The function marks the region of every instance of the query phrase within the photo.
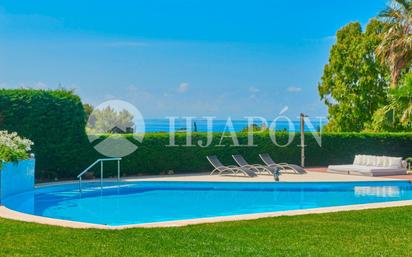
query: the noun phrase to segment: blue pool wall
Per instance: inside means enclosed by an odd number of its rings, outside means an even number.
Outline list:
[[[30,159],[28,160],[23,160],[13,163],[9,163],[3,162],[0,172],[0,206],[3,200],[8,197],[21,193],[34,190],[35,178],[35,159]]]

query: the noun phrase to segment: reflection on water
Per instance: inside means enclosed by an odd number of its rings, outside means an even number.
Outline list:
[[[396,186],[383,186],[379,187],[365,186],[355,186],[354,189],[355,196],[365,196],[386,197],[399,197],[400,195],[400,188]]]

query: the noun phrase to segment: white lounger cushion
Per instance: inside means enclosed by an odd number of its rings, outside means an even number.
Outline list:
[[[399,157],[376,156],[366,155],[356,155],[354,160],[354,164],[350,165],[330,165],[327,170],[331,172],[336,172],[346,174],[356,174],[373,176],[396,175],[402,175],[407,173],[405,162]]]

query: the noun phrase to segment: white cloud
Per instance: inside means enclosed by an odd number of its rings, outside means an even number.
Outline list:
[[[138,92],[138,88],[134,85],[132,84],[128,86],[127,89],[130,93],[134,93]]]
[[[327,36],[323,38],[324,40],[329,41],[336,41],[337,39],[336,35],[330,35],[332,36]]]
[[[48,87],[48,85],[44,83],[39,81],[40,82],[36,82],[33,86],[34,89],[47,89]]]
[[[330,35],[326,36],[317,38],[305,38],[302,40],[312,43],[325,43],[323,42],[331,43],[335,42],[337,39],[336,35]]]
[[[289,87],[288,86],[287,91],[293,93],[298,93],[302,91],[302,88],[300,87],[295,87],[291,86],[293,87]]]
[[[253,86],[249,87],[249,92],[254,94],[259,92],[261,91],[257,88]]]
[[[71,84],[68,86],[65,85],[60,83],[56,84],[48,84],[44,82],[40,81],[34,82],[36,81],[32,82],[26,82],[10,83],[4,82],[0,83],[0,88],[4,88],[17,89],[21,88],[24,89],[38,89],[43,90],[52,89],[50,90],[61,89],[74,90],[76,91],[82,89],[76,84]]]
[[[177,90],[179,93],[184,93],[188,91],[189,89],[189,84],[185,82],[182,82],[179,86]]]
[[[128,96],[132,98],[137,100],[137,99],[141,100],[146,99],[153,99],[154,95],[149,91],[138,87],[138,86],[132,84],[127,87],[127,92]]]
[[[256,99],[257,101],[258,96],[257,98],[257,93],[261,92],[259,91],[261,90],[257,88],[254,86],[250,86],[248,90],[250,94],[249,97],[250,99],[255,101]]]
[[[14,88],[33,89],[47,89],[51,88],[46,83],[39,81],[37,82],[31,82],[29,83],[23,82],[16,84],[1,83],[0,86],[2,88]]]
[[[113,95],[111,94],[110,94],[105,94],[104,97],[105,102],[107,100],[112,100],[117,98]]]
[[[67,86],[64,84],[59,83],[57,84],[48,84],[44,82],[40,81],[34,82],[36,81],[32,82],[26,82],[10,83],[4,82],[0,83],[0,88],[9,88],[14,89],[12,88],[33,89],[39,89],[43,90],[52,89],[50,90],[57,89],[61,89],[61,88],[69,90],[77,90],[75,91],[82,89],[76,84],[69,84],[71,85]]]

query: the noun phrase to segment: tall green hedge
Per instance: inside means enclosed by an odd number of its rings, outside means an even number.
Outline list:
[[[1,89],[0,94],[0,130],[17,131],[21,136],[31,139],[35,144],[33,148],[36,155],[36,174],[38,179],[46,179],[63,178],[72,179],[91,163],[100,158],[104,157],[97,153],[87,139],[85,132],[85,114],[79,97],[70,92],[62,90],[53,91],[43,90],[9,90]],[[176,140],[177,147],[168,147],[169,141],[169,135],[165,133],[150,133],[145,136],[143,143],[135,142],[139,147],[137,151],[123,159],[121,163],[123,175],[156,174],[172,170],[178,173],[207,171],[212,170],[205,157],[209,155],[217,155],[224,164],[234,164],[231,154],[241,154],[252,163],[259,163],[258,153],[269,153],[278,162],[300,163],[300,135],[296,134],[292,143],[287,147],[278,147],[271,140],[268,133],[256,133],[253,140],[258,147],[250,147],[246,146],[234,147],[230,138],[225,138],[222,142],[222,146],[218,146],[221,138],[221,133],[214,133],[212,146],[206,147],[195,146],[191,147],[185,146],[186,133],[177,133]],[[322,138],[322,146],[318,145],[312,134],[306,133],[306,166],[326,166],[330,164],[343,164],[352,162],[355,154],[369,154],[408,157],[412,157],[412,133],[383,133],[379,134],[367,133],[323,133]],[[105,175],[115,175],[116,168],[115,163],[106,163]],[[280,132],[276,134],[278,144],[284,145],[288,139],[288,134]],[[192,142],[196,143],[200,140],[206,140],[206,133],[194,133]],[[238,137],[241,145],[247,145],[247,134],[239,132]],[[133,135],[123,135],[133,142]]]
[[[229,165],[234,163],[231,154],[242,154],[250,163],[261,163],[258,153],[268,153],[278,162],[286,162],[300,164],[300,135],[296,134],[291,144],[287,147],[278,147],[271,140],[268,133],[262,134],[255,134],[254,141],[257,147],[242,146],[238,147],[229,146],[233,143],[230,138],[225,138],[222,144],[227,146],[218,146],[222,134],[215,133],[213,142],[211,146],[204,148],[198,146],[194,147],[185,147],[185,133],[176,134],[176,143],[180,147],[167,147],[169,140],[168,134],[155,133],[147,134],[136,152],[124,158],[121,163],[123,175],[150,174],[157,174],[171,170],[178,172],[189,172],[210,171],[212,168],[205,158],[208,155],[217,155],[223,163]],[[311,133],[306,133],[305,137],[306,151],[306,167],[326,166],[330,164],[345,164],[352,163],[356,154],[386,155],[391,156],[407,157],[412,156],[412,133],[388,133],[384,134],[364,133],[322,133],[322,143],[320,147]],[[279,132],[276,137],[279,144],[284,145],[288,139],[288,134]],[[240,144],[247,145],[247,135],[241,132],[238,137]],[[196,133],[193,137],[193,143],[201,139],[205,140],[206,133]],[[116,166],[107,163],[107,174],[115,175]],[[125,135],[129,140],[133,141],[132,135]]]
[[[20,135],[30,139],[34,142],[33,151],[36,155],[36,172],[38,178],[71,177],[84,167],[93,151],[90,147],[84,130],[85,126],[85,116],[80,98],[69,91],[61,90],[50,91],[52,90],[0,89],[0,130],[16,131]]]

